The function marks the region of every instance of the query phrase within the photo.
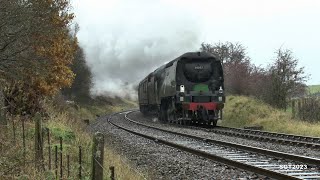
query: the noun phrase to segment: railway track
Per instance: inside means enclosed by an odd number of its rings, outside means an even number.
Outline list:
[[[220,134],[245,138],[268,142],[273,142],[281,144],[291,145],[298,146],[302,146],[311,148],[320,149],[320,138],[307,136],[302,136],[290,134],[279,133],[271,132],[256,130],[248,129],[236,128],[217,126],[217,127],[209,129],[204,128],[204,130]]]
[[[213,127],[205,125],[200,125],[190,126],[182,125],[174,123],[170,123],[175,125],[175,126],[187,128],[192,127],[192,129],[196,129],[201,130],[208,132],[212,132],[218,134],[243,138],[266,142],[269,142],[281,144],[293,146],[304,147],[312,148],[316,149],[320,149],[320,138],[318,137],[305,136],[290,134],[279,133],[257,130],[252,129],[236,128],[220,126]]]
[[[210,139],[205,139],[201,137],[191,135],[167,130],[143,124],[127,117],[127,115],[133,111],[129,111],[125,113],[125,119],[136,125],[142,126],[147,129],[151,129],[155,132],[165,132],[168,136],[163,136],[159,137],[154,134],[150,135],[136,131],[131,128],[124,127],[113,122],[112,121],[112,115],[108,118],[109,123],[128,132],[172,147],[216,161],[238,168],[239,168],[266,176],[278,179],[320,179],[320,159],[312,158],[274,151],[248,146]],[[173,140],[169,137],[176,136],[181,138],[183,140]]]

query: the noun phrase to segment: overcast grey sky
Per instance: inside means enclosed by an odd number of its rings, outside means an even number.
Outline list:
[[[81,46],[85,49],[88,63],[93,72],[95,85],[93,91],[98,94],[109,92],[119,95],[125,92],[118,92],[119,87],[130,89],[132,84],[138,82],[146,75],[157,67],[187,51],[198,51],[201,42],[213,43],[221,41],[239,42],[247,48],[248,54],[256,65],[267,66],[275,56],[274,52],[278,47],[289,48],[300,61],[300,66],[305,66],[307,72],[311,77],[307,84],[320,84],[320,45],[320,1],[316,0],[218,0],[157,0],[73,0],[72,6],[81,29],[78,35]]]

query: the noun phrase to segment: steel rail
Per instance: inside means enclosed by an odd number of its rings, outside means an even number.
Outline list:
[[[242,131],[255,132],[259,134],[269,134],[277,137],[278,136],[282,136],[291,137],[297,139],[311,139],[312,141],[316,141],[320,143],[320,137],[305,136],[292,134],[279,133],[266,131],[252,129],[238,128],[228,127],[220,126],[216,126],[222,128],[233,129]]]
[[[320,145],[320,137],[305,136],[299,135],[289,134],[272,132],[259,130],[250,129],[238,128],[229,127],[219,126],[215,126],[218,128],[224,129],[241,132],[253,134],[262,135],[266,135],[274,137],[278,137],[287,139],[299,141],[299,142],[306,141],[310,143],[315,143],[318,145]]]
[[[189,128],[190,127],[209,132],[211,132],[224,135],[237,137],[249,139],[275,143],[288,145],[301,147],[305,147],[317,149],[320,149],[320,137],[305,136],[290,134],[271,132],[258,130],[248,129],[238,128],[219,126],[207,128],[210,126],[201,127],[197,126],[187,126],[173,123],[169,123],[179,127],[185,127]],[[133,111],[137,111],[139,110],[135,110]]]
[[[128,132],[145,138],[162,144],[188,152],[205,158],[220,162],[231,166],[260,174],[270,177],[280,179],[292,179],[292,177],[290,176],[279,173],[275,173],[272,171],[260,168],[242,163],[224,158],[202,151],[194,149],[164,140],[133,131],[127,128],[125,128],[116,124],[112,122],[108,119],[109,123],[115,126],[120,129],[124,130]],[[299,178],[295,178],[293,179],[297,179]]]
[[[304,163],[316,165],[320,165],[320,159],[307,157],[307,156],[294,155],[292,154],[280,152],[278,151],[268,150],[256,147],[242,145],[240,144],[217,140],[204,138],[202,137],[192,135],[179,132],[172,131],[152,126],[141,123],[133,120],[126,116],[129,114],[135,111],[129,111],[131,112],[125,114],[125,118],[130,121],[145,127],[169,133],[187,137],[190,138],[216,144],[220,144],[221,145],[235,148],[262,154],[271,156],[279,158],[284,158],[288,160],[297,161]]]
[[[265,141],[266,142],[270,142],[274,143],[290,145],[295,146],[312,148],[316,149],[320,149],[320,144],[311,142],[302,141],[292,140],[288,138],[282,139],[282,137],[274,138],[276,137],[269,137],[268,134],[249,134],[249,132],[250,131],[242,133],[244,132],[233,131],[233,129],[230,129],[231,131],[226,130],[228,131],[217,129],[211,129],[207,130],[206,128],[206,131],[224,135],[237,137],[249,139]]]
[[[266,176],[278,179],[299,179],[299,178],[266,169],[251,165],[232,160],[222,157],[205,152],[200,150],[194,149],[174,143],[161,139],[157,138],[144,134],[134,131],[111,122],[112,115],[108,118],[108,122],[113,125],[121,129],[133,134],[152,140],[156,142],[164,144],[184,151],[201,156],[202,157],[206,158],[226,164],[231,166],[249,171],[260,174]],[[203,138],[170,131],[157,128],[151,126],[149,127],[146,125],[139,123],[139,125],[146,126],[144,127],[155,129],[166,132],[191,138],[197,139],[204,140],[207,142],[213,142],[212,140],[208,139],[203,139]],[[126,112],[125,117],[128,121],[129,119],[127,116],[128,112],[127,114]],[[224,142],[222,144],[226,145],[228,143]],[[320,160],[316,161],[320,163]],[[310,164],[310,160],[308,163]],[[312,160],[315,161],[315,159]]]

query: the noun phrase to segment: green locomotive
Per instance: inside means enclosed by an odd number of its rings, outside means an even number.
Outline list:
[[[186,124],[194,123],[205,124],[216,126],[217,121],[222,118],[222,110],[224,106],[225,99],[224,90],[224,82],[222,65],[220,60],[215,56],[206,52],[188,52],[160,67],[146,77],[139,83],[138,95],[140,111],[144,114],[155,112],[158,114],[160,120],[166,122],[176,122]]]

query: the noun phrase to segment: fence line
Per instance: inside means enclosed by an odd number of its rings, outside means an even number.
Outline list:
[[[93,157],[93,158],[95,161],[102,169],[105,173],[109,173],[108,172],[104,167],[101,163],[100,165],[100,163],[97,159]]]
[[[122,158],[120,158],[120,161],[128,167],[126,168],[128,168],[135,172],[145,179],[146,180],[148,179],[144,176],[146,175],[144,175],[136,169],[133,168],[126,163],[128,162],[125,162],[121,159],[123,158],[127,160],[127,159],[123,157],[126,157],[122,155]]]
[[[43,128],[41,115],[37,113],[33,120],[34,128],[34,143],[28,143],[30,140],[30,135],[28,129],[31,123],[26,123],[26,119],[22,116],[21,122],[21,126],[14,122],[15,124],[9,123],[5,126],[9,128],[11,124],[15,139],[17,134],[21,138],[22,136],[22,142],[17,138],[17,145],[21,146],[22,143],[23,161],[23,165],[24,169],[29,163],[34,163],[34,167],[40,171],[49,170],[56,179],[61,179],[73,177],[77,177],[81,179],[90,172],[92,178],[97,180],[102,179],[108,174],[110,175],[110,179],[115,180],[115,166],[104,167],[103,163],[104,159],[104,134],[97,132],[93,138],[93,146],[91,154],[89,157],[93,160],[87,159],[85,161],[92,162],[92,167],[89,166],[83,163],[83,148],[79,146],[78,160],[73,161],[73,160],[66,150],[69,149],[63,146],[64,139],[60,137],[56,140],[52,139],[52,131],[47,127]],[[140,176],[146,179],[140,172],[132,168],[120,158],[119,159],[124,165],[135,172]],[[78,175],[74,168],[69,167],[76,167],[70,164],[78,164]],[[17,127],[21,127],[23,132],[16,134],[16,132]],[[10,172],[14,170],[15,166],[13,166],[5,171]],[[4,176],[9,173],[1,172],[0,177]],[[51,142],[53,140],[58,141],[58,145]],[[32,150],[27,147],[35,147]],[[27,160],[33,157],[31,161]],[[30,154],[34,154],[31,157]]]
[[[292,114],[292,118],[298,118],[302,120],[312,121],[317,122],[315,121],[320,121],[320,102],[319,98],[315,97],[306,97],[308,98],[292,99],[291,102]]]

